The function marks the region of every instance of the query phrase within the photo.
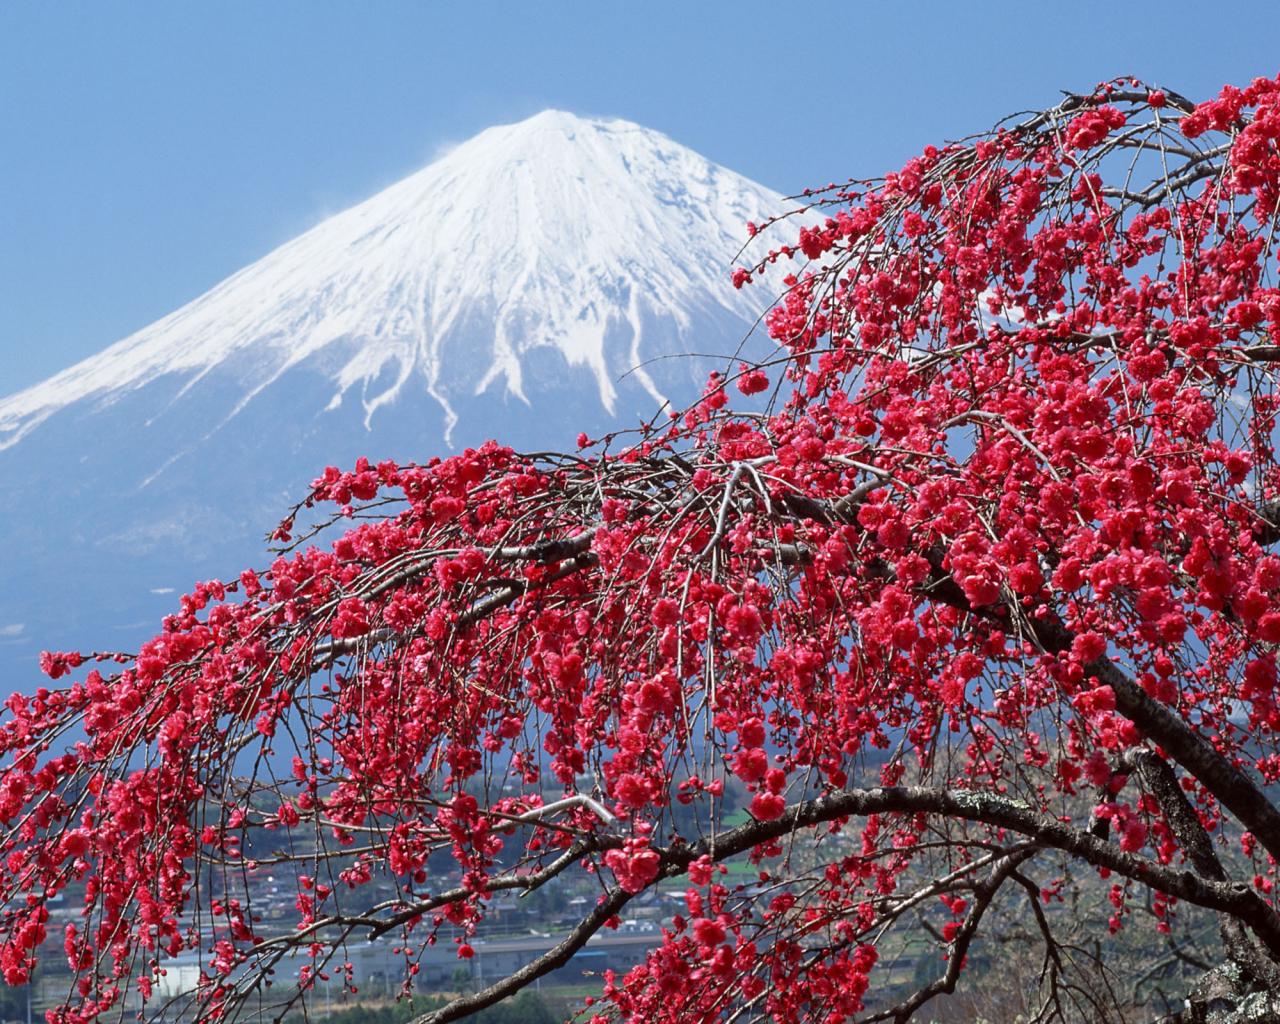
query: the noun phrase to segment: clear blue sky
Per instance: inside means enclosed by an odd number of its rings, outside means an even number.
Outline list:
[[[0,395],[24,387],[142,327],[302,230],[425,164],[444,145],[552,106],[587,114],[620,116],[657,128],[712,159],[782,191],[890,169],[927,143],[987,126],[998,117],[1119,74],[1135,74],[1200,98],[1222,83],[1280,73],[1280,2],[1199,3],[859,2],[479,2],[79,3],[8,0],[0,5]]]

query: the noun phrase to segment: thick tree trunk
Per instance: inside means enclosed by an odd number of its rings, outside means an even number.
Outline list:
[[[1156,1024],[1280,1024],[1280,993],[1261,984],[1244,968],[1231,960],[1206,973],[1189,994],[1183,1009],[1161,1020]]]

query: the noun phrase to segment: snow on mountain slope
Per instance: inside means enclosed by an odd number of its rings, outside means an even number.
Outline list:
[[[39,648],[132,649],[194,580],[230,574],[268,559],[261,539],[326,464],[350,465],[357,456],[419,461],[493,436],[524,450],[570,447],[579,429],[595,435],[654,415],[662,395],[681,405],[724,359],[667,358],[691,351],[729,356],[743,340],[768,296],[759,289],[734,290],[728,276],[748,223],[780,212],[780,197],[651,131],[626,122],[547,112],[515,125],[491,128],[420,171],[286,244],[165,318],[33,388],[0,399],[0,535],[5,539],[4,572],[0,574],[0,685],[31,686]]]
[[[327,407],[358,401],[367,428],[377,410],[408,389],[422,389],[442,407],[446,439],[456,423],[458,398],[497,388],[525,403],[532,401],[524,369],[529,351],[549,347],[571,367],[588,370],[604,410],[615,413],[617,377],[650,357],[672,351],[672,341],[647,345],[646,328],[666,319],[687,342],[700,319],[717,312],[749,324],[760,310],[727,283],[729,264],[743,240],[745,224],[779,212],[781,197],[650,130],[622,120],[591,120],[549,110],[515,125],[491,128],[404,180],[289,242],[170,315],[41,384],[0,401],[0,449],[14,446],[57,411],[88,398],[105,404],[171,373],[186,381],[173,401],[217,366],[241,366],[244,391],[222,415],[231,417],[291,369],[320,357],[333,387]],[[633,377],[659,403],[658,385],[642,366]],[[489,328],[478,345],[472,328],[479,322]]]

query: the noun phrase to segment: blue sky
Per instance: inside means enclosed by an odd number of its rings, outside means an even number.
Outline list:
[[[10,2],[0,5],[0,395],[27,386],[147,324],[308,227],[423,165],[444,146],[548,107],[627,118],[658,129],[709,157],[783,192],[892,168],[925,144],[979,129],[1011,111],[1052,102],[1059,88],[1081,89],[1118,74],[1135,74],[1200,98],[1221,84],[1280,73],[1280,3],[1270,2],[1196,3],[917,3],[618,3],[236,2],[119,4]]]

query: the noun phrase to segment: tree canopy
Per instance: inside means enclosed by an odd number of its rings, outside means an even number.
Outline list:
[[[275,536],[284,548],[268,570],[198,585],[135,656],[47,654],[50,688],[11,697],[0,733],[4,979],[23,983],[45,938],[49,899],[73,886],[85,909],[63,938],[78,984],[55,1022],[88,1022],[139,989],[151,1015],[164,1009],[152,986],[167,957],[200,950],[205,978],[189,1012],[213,1020],[269,1005],[287,1013],[321,973],[342,977],[346,943],[375,936],[413,954],[438,938],[464,959],[494,897],[585,871],[599,897],[549,953],[421,1018],[442,1024],[499,1001],[560,966],[649,889],[678,879],[685,903],[644,965],[604,979],[587,1017],[622,1022],[903,1020],[963,983],[1001,906],[1018,902],[1040,953],[1025,982],[1035,1020],[1097,1019],[1105,957],[1061,935],[1072,890],[1099,892],[1111,926],[1173,934],[1194,907],[1216,916],[1230,999],[1280,999],[1280,923],[1274,897],[1280,826],[1276,647],[1280,642],[1280,467],[1276,460],[1280,80],[1259,80],[1199,104],[1125,78],[917,156],[896,173],[806,193],[801,213],[760,226],[732,285],[784,291],[766,319],[777,356],[714,375],[693,407],[630,434],[580,439],[577,452],[522,454],[494,442],[449,458],[328,469]],[[294,864],[298,915],[284,930],[258,922],[241,889],[255,867]],[[907,988],[889,983],[893,942],[929,945],[928,970]],[[359,896],[376,879],[394,880],[394,896],[371,903]],[[746,814],[725,815],[726,785],[746,790]]]

